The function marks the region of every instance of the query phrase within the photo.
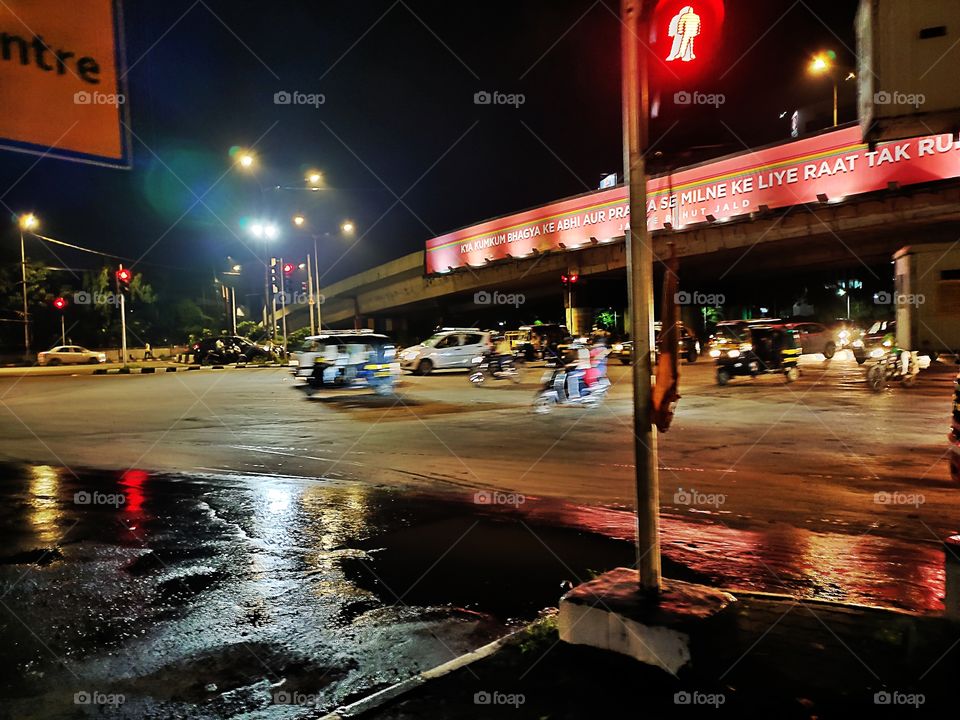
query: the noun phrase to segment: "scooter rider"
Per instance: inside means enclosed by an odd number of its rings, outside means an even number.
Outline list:
[[[512,349],[510,343],[503,334],[496,334],[491,338],[492,342],[492,350],[490,356],[490,370],[494,373],[503,371],[505,362],[512,357]]]
[[[578,341],[571,345],[571,349],[576,352],[576,360],[568,365],[567,378],[567,392],[569,400],[573,401],[581,398],[580,386],[580,382],[585,376],[587,372],[591,367],[591,360],[590,351],[584,343]]]

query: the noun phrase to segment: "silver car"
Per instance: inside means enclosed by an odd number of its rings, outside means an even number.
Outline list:
[[[403,350],[400,357],[402,368],[419,375],[427,375],[436,369],[471,369],[473,358],[488,351],[490,344],[490,332],[474,328],[444,328],[421,343]]]

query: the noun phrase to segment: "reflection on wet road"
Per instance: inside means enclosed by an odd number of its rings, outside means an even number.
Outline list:
[[[477,647],[555,605],[565,586],[634,560],[632,513],[529,497],[512,505],[475,504],[473,494],[427,495],[351,482],[268,476],[154,476],[142,471],[74,474],[48,465],[2,469],[3,552],[0,561],[3,660],[6,667],[0,695],[9,717],[76,717],[75,693],[97,698],[123,697],[123,705],[104,707],[118,717],[228,717],[258,709],[270,717],[292,717],[336,706]],[[941,548],[863,535],[808,531],[777,522],[761,530],[668,514],[663,519],[665,574],[719,585],[927,611],[940,611],[944,582]],[[281,703],[298,697],[296,708]]]

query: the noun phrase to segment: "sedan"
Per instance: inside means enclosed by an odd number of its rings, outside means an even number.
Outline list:
[[[835,355],[837,348],[836,336],[831,330],[821,323],[809,322],[787,324],[787,328],[794,330],[803,354],[822,354],[826,359],[830,359]]]
[[[106,356],[104,352],[91,351],[80,346],[70,346],[65,345],[53,347],[49,350],[38,353],[37,360],[39,365],[54,366],[64,364],[98,364],[106,362]]]

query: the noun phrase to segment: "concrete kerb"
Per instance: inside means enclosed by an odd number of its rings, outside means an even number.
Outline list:
[[[258,364],[214,365],[209,366],[189,365],[148,366],[133,368],[129,367],[113,368],[98,368],[93,371],[93,375],[138,374],[173,373],[182,371],[207,370],[244,369],[270,368],[274,369],[286,367],[280,363],[262,365]]]
[[[346,720],[359,717],[420,687],[432,680],[436,680],[491,656],[503,648],[511,641],[529,630],[543,620],[537,620],[522,628],[477,649],[383,689],[321,717],[321,720]]]

